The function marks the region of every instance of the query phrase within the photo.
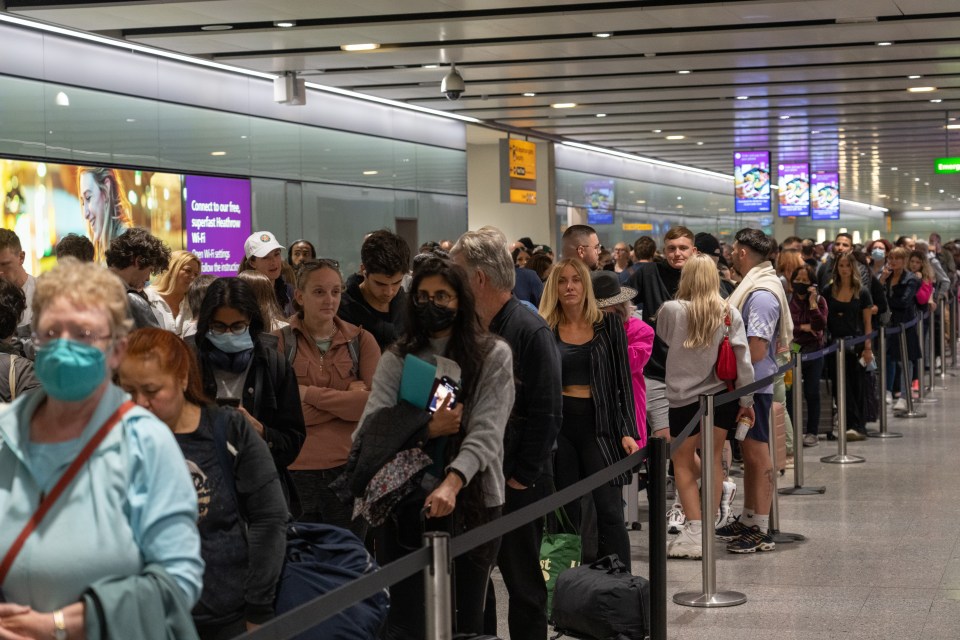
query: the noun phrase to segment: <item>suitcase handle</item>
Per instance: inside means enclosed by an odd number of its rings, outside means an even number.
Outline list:
[[[597,560],[589,565],[591,569],[605,570],[609,574],[622,573],[628,571],[625,565],[624,565],[616,554],[612,554]]]

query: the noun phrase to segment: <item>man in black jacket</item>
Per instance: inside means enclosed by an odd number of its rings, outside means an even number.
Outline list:
[[[406,305],[406,295],[401,286],[410,264],[410,250],[405,240],[398,235],[384,229],[371,233],[364,241],[361,247],[361,261],[360,272],[363,278],[359,283],[350,284],[342,295],[338,315],[342,320],[366,329],[373,335],[383,352],[403,333],[403,318]]]
[[[522,508],[552,493],[553,487],[550,457],[561,423],[561,379],[560,359],[553,334],[541,318],[519,303],[512,293],[514,285],[514,268],[504,234],[491,226],[462,235],[451,251],[452,260],[467,271],[481,322],[512,347],[516,388],[515,403],[505,431],[504,476],[507,480],[504,515]],[[503,536],[498,558],[498,564],[510,597],[508,619],[510,637],[516,640],[544,640],[547,629],[546,606],[546,588],[539,562],[539,550],[543,532],[542,521],[537,519]],[[489,588],[485,619],[485,633],[497,634],[496,606]]]
[[[108,269],[117,275],[125,284],[131,313],[136,329],[148,327],[161,328],[159,321],[142,289],[150,275],[157,275],[167,270],[171,253],[170,248],[144,228],[135,227],[130,229],[113,240],[105,254]]]

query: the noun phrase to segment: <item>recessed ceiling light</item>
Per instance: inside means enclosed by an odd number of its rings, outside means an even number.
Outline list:
[[[575,108],[578,104],[570,102],[571,103],[553,103],[550,107],[557,109],[564,109]]]
[[[596,114],[597,119],[598,118],[603,118],[607,116],[607,114],[605,113],[600,113]]]
[[[810,133],[813,135],[821,133],[819,130],[812,130]]]
[[[376,43],[360,43],[358,44],[351,44],[341,45],[341,50],[350,52],[365,51],[376,50],[381,46]]]
[[[593,36],[599,38],[608,38],[612,36],[614,34],[611,32],[597,32],[593,34]]]
[[[936,87],[930,86],[919,86],[915,87],[911,87],[907,88],[908,92],[918,93],[927,92],[931,92],[936,90]]]
[[[681,75],[684,75],[692,73],[690,70],[678,70],[677,73]]]
[[[281,28],[291,28],[296,26],[296,21],[290,20],[283,20],[279,21],[275,21],[274,26]]]
[[[654,133],[660,133],[663,131],[660,129],[655,129],[651,131]]]
[[[676,199],[679,200],[677,201],[682,200],[682,196],[677,196]]]
[[[942,101],[942,99],[931,99],[930,102],[933,103],[941,103]]]
[[[897,171],[898,169],[898,167],[894,166],[889,168],[893,171]]]
[[[133,118],[126,118],[126,122],[129,123],[135,123],[137,119]]]
[[[940,194],[944,193],[944,189],[939,189],[939,193],[942,193]]]
[[[876,43],[878,47],[879,46],[890,46],[894,43],[890,41],[881,41]]]
[[[644,200],[638,200],[637,199],[636,204],[646,204],[646,201]]]
[[[922,78],[922,76],[920,75],[910,75],[906,78],[913,80]]]
[[[212,156],[224,156],[228,153],[225,151],[214,151],[209,154]]]
[[[521,95],[524,97],[535,97],[537,93],[533,92],[525,92]]]
[[[363,175],[368,176],[378,175],[379,172],[376,170],[368,170],[366,171],[362,171]]]
[[[435,69],[439,68],[440,64],[431,63],[433,64],[426,64],[422,65],[423,70],[424,69]]]
[[[697,146],[702,146],[704,143],[701,141],[696,142]]]
[[[683,135],[670,135],[666,136],[667,141],[668,140],[681,140],[685,138],[685,136]]]
[[[781,115],[780,118],[782,120],[786,120],[790,118],[790,116],[788,115]]]
[[[242,139],[246,139],[249,137],[246,135],[241,135],[240,138]]]
[[[214,25],[210,25],[202,26],[200,30],[207,31],[224,31],[233,29],[232,25],[222,24],[216,24]]]
[[[918,176],[916,179],[915,177],[915,182],[919,182],[920,180],[920,179]]]
[[[924,186],[929,186],[929,182],[924,182]]]
[[[739,100],[745,100],[749,99],[749,96],[743,95],[739,96],[736,96],[736,99]]]
[[[68,96],[65,92],[61,91],[55,95],[55,104],[58,106],[66,107],[70,106],[70,101]]]
[[[922,209],[925,211],[929,211],[932,210],[932,207],[926,206]]]

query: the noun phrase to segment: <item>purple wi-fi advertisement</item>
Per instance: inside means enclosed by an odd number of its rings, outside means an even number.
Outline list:
[[[202,264],[202,272],[220,277],[235,276],[244,257],[243,243],[251,232],[251,203],[250,184],[248,180],[240,179],[186,175],[184,179],[184,200],[186,248],[200,257]]]

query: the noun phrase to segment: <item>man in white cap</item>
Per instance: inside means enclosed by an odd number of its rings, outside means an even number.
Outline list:
[[[292,304],[293,296],[293,286],[281,279],[282,265],[281,251],[286,248],[280,244],[272,233],[268,231],[258,231],[251,234],[244,243],[245,259],[240,270],[253,269],[267,276],[273,284],[278,305],[286,316],[293,315],[294,311]]]

